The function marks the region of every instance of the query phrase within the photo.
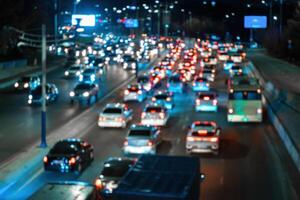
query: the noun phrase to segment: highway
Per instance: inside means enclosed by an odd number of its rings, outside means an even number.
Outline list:
[[[173,155],[187,155],[185,151],[185,137],[189,125],[196,120],[216,121],[222,129],[220,154],[216,156],[210,155],[191,155],[201,158],[201,172],[207,175],[201,186],[201,199],[206,200],[231,199],[296,199],[296,194],[290,176],[293,171],[292,162],[289,157],[275,130],[269,122],[266,115],[262,124],[229,124],[226,119],[226,109],[227,93],[225,84],[226,76],[219,65],[216,80],[211,87],[218,92],[219,111],[215,113],[196,113],[194,109],[194,94],[188,86],[183,94],[175,94],[175,108],[170,112],[171,116],[166,127],[162,128],[164,142],[159,146],[158,154]],[[122,148],[127,129],[99,128],[97,124],[98,111],[107,103],[114,102],[122,102],[125,85],[120,85],[132,75],[117,66],[111,66],[100,84],[101,96],[106,98],[101,100],[88,111],[85,106],[69,105],[68,91],[74,87],[75,81],[62,78],[63,70],[58,70],[48,75],[49,82],[56,83],[61,90],[59,101],[48,106],[48,132],[51,132],[72,119],[76,125],[70,128],[74,131],[80,131],[79,135],[94,146],[95,161],[80,175],[70,174],[62,174],[51,172],[44,172],[42,162],[38,165],[34,174],[29,174],[23,178],[22,184],[18,184],[8,192],[16,194],[11,198],[18,199],[27,198],[34,192],[48,182],[66,180],[80,180],[92,183],[99,174],[105,159],[111,156],[122,156]],[[34,143],[38,140],[40,131],[40,107],[31,107],[26,104],[27,94],[16,94],[9,89],[1,91],[0,108],[0,120],[3,124],[0,129],[0,156],[1,160],[6,158],[13,153],[20,151],[24,148],[24,144]],[[134,110],[134,119],[132,123],[139,123],[142,110],[151,97],[142,103],[128,103],[129,107]],[[61,133],[63,137],[67,137],[68,133]],[[165,87],[164,81],[160,89]]]

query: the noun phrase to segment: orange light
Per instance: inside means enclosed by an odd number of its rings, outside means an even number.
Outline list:
[[[96,179],[95,183],[95,187],[99,190],[100,189],[102,189],[103,185],[102,186],[102,181],[100,179]]]
[[[141,115],[141,118],[143,118],[147,115],[146,114],[144,111]]]
[[[210,97],[206,96],[205,95],[204,100],[210,100]]]
[[[45,155],[43,159],[44,163],[47,163],[48,161],[48,157],[46,156]]]
[[[171,101],[171,99],[172,98],[168,97],[167,96],[166,101]]]
[[[76,158],[75,157],[71,157],[70,161],[69,159],[69,164],[72,165],[74,165],[76,162]]]
[[[125,95],[128,95],[129,93],[128,89],[127,91],[126,89],[124,92]]]
[[[193,142],[194,140],[194,138],[192,137],[187,137],[187,141]]]
[[[165,114],[161,112],[162,113],[159,113],[160,118],[164,118],[165,116]]]
[[[205,135],[209,132],[206,130],[199,130],[196,132],[200,135]]]
[[[147,145],[148,143],[148,146],[152,146],[153,144],[153,142],[152,141],[148,141]]]
[[[142,94],[142,91],[140,90],[139,89],[138,94]]]
[[[124,142],[124,146],[127,146],[128,145],[128,141],[127,138]]]
[[[211,139],[210,137],[210,142],[217,142],[218,140],[218,138],[216,137],[212,137]]]

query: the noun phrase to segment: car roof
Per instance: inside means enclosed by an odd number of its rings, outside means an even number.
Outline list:
[[[106,104],[105,108],[124,108],[126,105],[123,103],[110,103]]]

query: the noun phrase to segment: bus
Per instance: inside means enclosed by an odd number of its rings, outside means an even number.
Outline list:
[[[232,77],[228,82],[228,103],[227,122],[262,122],[263,118],[263,107],[261,89],[258,79],[250,77],[244,76],[240,76],[236,77]]]

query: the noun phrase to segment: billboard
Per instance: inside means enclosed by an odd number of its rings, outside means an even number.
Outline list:
[[[137,19],[126,19],[124,23],[126,28],[138,28],[139,24]]]
[[[74,14],[76,15],[72,15],[72,25],[77,25],[78,21],[79,20],[80,20],[80,24],[78,25],[85,27],[91,27],[95,26],[95,15],[86,15]]]
[[[253,29],[262,29],[267,28],[267,17],[265,16],[244,16],[244,28]]]

